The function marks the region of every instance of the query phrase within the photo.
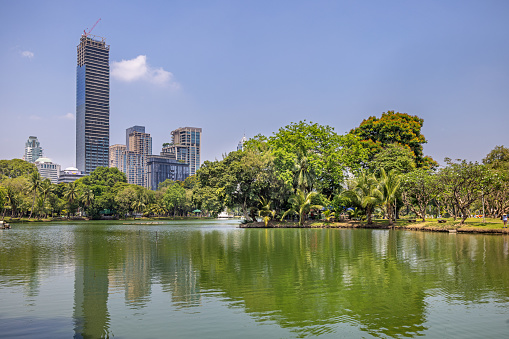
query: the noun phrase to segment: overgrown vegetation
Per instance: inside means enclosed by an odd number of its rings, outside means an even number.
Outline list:
[[[18,159],[0,161],[0,205],[2,216],[33,218],[86,216],[95,220],[107,215],[114,218],[142,217],[181,217],[199,215],[215,216],[227,209],[241,215],[247,223],[262,218],[266,224],[292,220],[302,225],[306,220],[319,218],[330,223],[346,217],[371,224],[375,218],[384,218],[388,225],[401,224],[402,219],[419,219],[426,223],[428,217],[448,217],[451,222],[463,224],[468,217],[482,214],[495,219],[509,212],[509,149],[498,145],[487,155],[482,164],[460,160],[445,159],[442,168],[430,157],[424,155],[422,145],[427,142],[421,131],[423,120],[416,116],[390,111],[378,118],[371,117],[363,121],[359,127],[344,135],[337,134],[332,127],[305,121],[288,124],[269,137],[259,135],[246,142],[244,150],[233,152],[216,161],[205,161],[196,174],[182,182],[164,181],[155,192],[127,183],[125,175],[115,168],[97,168],[93,173],[70,184],[54,185],[40,177],[35,166]]]

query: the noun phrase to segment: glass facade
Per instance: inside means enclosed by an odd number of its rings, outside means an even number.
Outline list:
[[[159,183],[163,182],[167,179],[175,181],[184,181],[190,174],[190,167],[188,164],[177,161],[177,160],[162,156],[156,156],[152,155],[147,157],[147,166],[148,188],[152,190],[157,190]]]
[[[189,169],[190,175],[194,175],[200,167],[201,139],[202,128],[193,127],[183,127],[171,132],[172,138],[171,153],[174,153],[176,160],[179,160],[189,164]]]
[[[87,175],[100,166],[108,167],[109,157],[109,68],[109,47],[102,38],[82,35],[77,50],[78,54],[77,63],[76,122],[76,167]]]
[[[43,157],[43,150],[40,145],[40,143],[37,138],[36,136],[30,136],[26,143],[25,144],[25,151],[22,159],[30,163],[34,163],[39,158]]]

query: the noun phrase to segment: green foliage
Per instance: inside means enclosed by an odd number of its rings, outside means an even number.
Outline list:
[[[431,172],[423,169],[419,169],[406,174],[403,178],[402,187],[404,187],[403,194],[402,195],[405,205],[409,207],[414,213],[425,221],[427,208],[430,202],[438,196],[439,192],[439,184],[437,180],[437,176]]]
[[[379,183],[374,174],[367,173],[366,171],[361,171],[355,178],[351,179],[349,183],[350,189],[343,192],[342,194],[352,202],[356,206],[364,208],[367,216],[367,220],[368,224],[372,224],[372,216],[374,208],[383,202],[383,195],[380,189]]]
[[[422,145],[427,142],[425,138],[421,133],[421,129],[423,125],[424,120],[416,116],[412,116],[406,113],[402,113],[391,111],[382,114],[381,118],[377,118],[372,116],[367,119],[363,120],[359,127],[353,129],[350,133],[358,136],[369,151],[370,160],[384,148],[391,144],[397,144],[409,147],[414,156],[417,167],[421,167],[424,163],[423,149]],[[433,159],[428,157],[428,162]]]
[[[33,173],[38,171],[35,165],[20,159],[13,159],[11,160],[0,160],[0,182],[5,178],[13,178],[22,177],[29,178]]]
[[[185,208],[186,198],[186,192],[185,188],[180,185],[179,182],[173,181],[167,185],[167,189],[164,195],[163,200],[165,205],[168,210],[173,210],[173,215],[175,216],[177,210],[179,209],[183,210]]]
[[[285,184],[292,185],[296,172],[300,171],[299,167],[295,165],[299,156],[306,160],[305,172],[316,177],[316,189],[326,195],[330,195],[341,187],[346,171],[355,171],[359,169],[367,154],[357,137],[351,135],[341,136],[335,133],[333,128],[327,125],[323,126],[312,122],[301,121],[297,123],[292,123],[282,128],[274,135],[269,138],[267,143],[274,157],[274,162],[277,175]]]
[[[483,159],[483,163],[493,169],[500,170],[509,170],[509,148],[502,146],[497,146]]]
[[[95,185],[113,187],[117,182],[128,183],[125,174],[120,171],[116,168],[98,167],[89,175],[84,177],[77,180],[76,183],[80,183],[84,185],[91,186]]]
[[[306,193],[301,190],[297,190],[295,194],[290,198],[290,202],[291,206],[283,215],[281,219],[282,221],[289,213],[296,213],[299,217],[299,226],[302,226],[305,216],[313,209],[320,209],[324,206],[316,204],[316,200],[320,198],[319,193],[315,192]]]
[[[399,173],[407,173],[413,171],[415,168],[415,161],[414,156],[411,150],[407,147],[403,146],[399,144],[389,144],[374,156],[373,161],[369,163],[369,168],[375,171],[379,171],[383,170],[387,173],[393,170],[397,171]]]
[[[441,191],[450,196],[452,201],[461,213],[462,217],[461,224],[464,224],[464,222],[469,215],[469,209],[472,204],[481,197],[487,173],[485,167],[477,163],[467,162],[466,160],[462,160],[455,162],[450,159],[446,158],[445,161],[448,165],[438,173],[441,186]]]
[[[386,172],[382,167],[381,171],[381,175],[379,183],[379,189],[382,194],[382,205],[389,221],[389,225],[392,225],[395,218],[395,208],[397,200],[400,194],[401,176],[397,171],[393,169],[388,172]]]

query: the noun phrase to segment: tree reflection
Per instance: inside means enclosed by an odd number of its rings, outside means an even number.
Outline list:
[[[75,269],[74,308],[75,338],[111,337],[108,297],[115,291],[123,291],[126,306],[137,309],[145,307],[154,299],[152,284],[160,284],[164,294],[171,296],[171,307],[178,309],[202,306],[204,295],[218,298],[234,307],[242,307],[244,311],[259,322],[275,323],[301,336],[336,333],[344,322],[375,336],[396,336],[411,337],[425,334],[429,297],[438,296],[449,302],[481,303],[495,296],[506,300],[509,295],[509,270],[503,269],[509,264],[509,240],[507,236],[456,235],[387,230],[295,229],[239,229],[221,230],[165,228],[139,230],[114,227],[87,225],[73,230],[74,239],[71,245],[62,246],[51,237],[29,236],[24,241],[0,238],[0,278],[3,285],[25,284],[27,296],[37,294],[41,274],[57,262],[73,257]]]

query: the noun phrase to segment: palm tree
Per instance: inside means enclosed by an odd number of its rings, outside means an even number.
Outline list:
[[[324,216],[326,220],[326,222],[330,222],[331,219],[334,218],[335,215],[334,212],[329,209],[324,211]]]
[[[397,173],[394,169],[386,173],[384,169],[381,169],[380,191],[382,192],[382,204],[386,211],[389,222],[389,225],[393,225],[393,214],[396,201],[399,193],[399,189],[401,184],[401,175]]]
[[[293,212],[299,215],[299,226],[303,225],[304,214],[305,215],[310,212],[311,209],[320,209],[323,207],[320,205],[313,205],[312,200],[319,194],[316,192],[311,192],[306,195],[303,190],[297,190],[296,194],[292,196],[289,200],[292,206],[292,207],[283,214],[281,221],[283,220],[286,215]]]
[[[78,193],[75,181],[70,183],[68,183],[66,188],[65,190],[64,197],[68,202],[69,206],[69,210],[71,210],[71,206],[74,201],[78,198]]]
[[[380,193],[378,182],[376,178],[373,174],[369,174],[364,171],[350,181],[351,189],[343,192],[342,194],[358,205],[362,206],[366,210],[367,220],[367,224],[372,224],[372,215],[374,208],[382,202],[383,198],[381,191]]]
[[[145,204],[142,200],[142,199],[139,198],[132,202],[132,206],[131,206],[134,211],[135,212],[139,212],[143,211],[146,205]],[[134,218],[135,220],[136,215],[134,212]]]
[[[260,205],[259,214],[263,218],[265,226],[267,226],[271,218],[270,216],[272,213],[271,209],[270,208],[271,202],[264,198],[265,197],[260,197],[259,201]]]
[[[51,181],[48,179],[44,179],[46,180],[42,181],[40,191],[42,194],[42,203],[43,209],[46,213],[45,202],[47,196],[52,190]],[[43,216],[46,217],[46,214]]]
[[[303,151],[297,151],[297,158],[295,166],[295,169],[297,173],[297,185],[300,190],[304,192],[308,192],[312,189],[314,178],[314,174],[309,164],[307,156],[305,155]]]
[[[80,197],[79,197],[81,202],[85,208],[89,207],[93,202],[95,196],[94,195],[93,191],[88,187],[83,187],[81,191]]]
[[[40,174],[37,170],[31,174],[31,175],[29,179],[29,184],[28,191],[29,193],[33,192],[33,198],[32,207],[30,212],[29,219],[31,218],[33,211],[37,194],[37,193],[41,188],[42,183]]]

